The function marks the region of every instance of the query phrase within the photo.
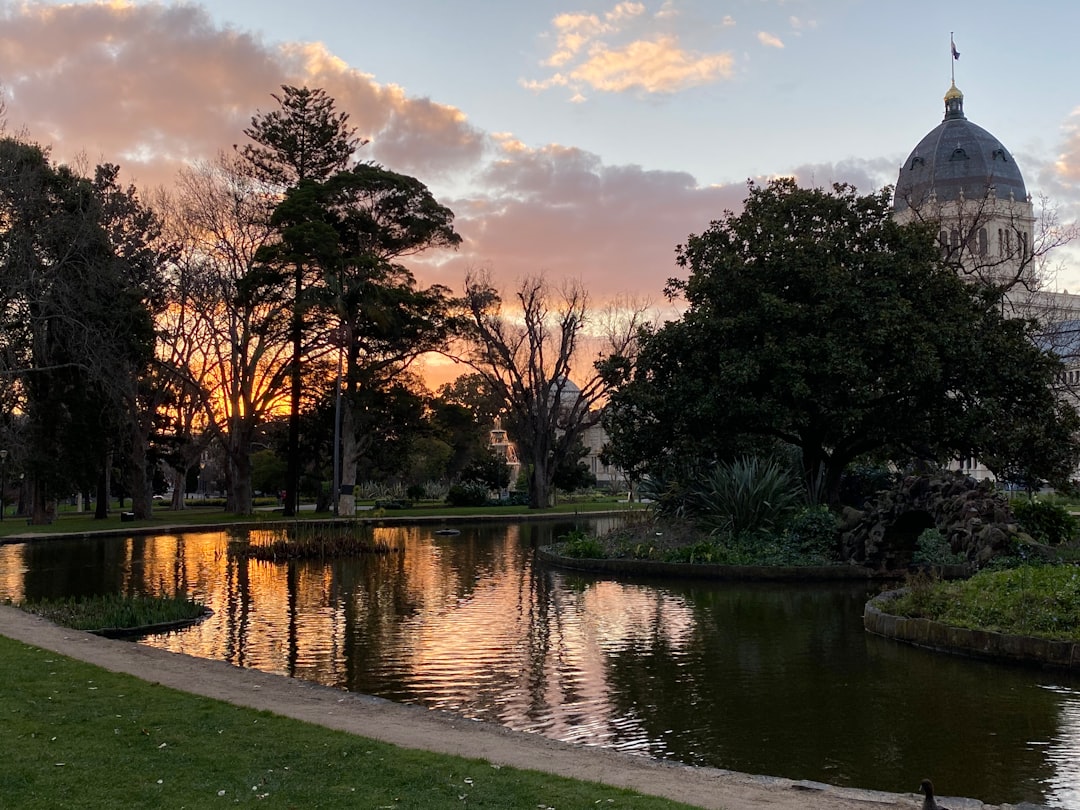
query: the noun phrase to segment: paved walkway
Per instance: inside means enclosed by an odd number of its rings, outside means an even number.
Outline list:
[[[341,691],[267,673],[62,628],[12,607],[0,605],[0,634],[89,663],[173,688],[408,747],[487,760],[491,763],[534,770],[623,787],[701,807],[728,810],[883,810],[921,807],[921,797],[916,794],[894,794],[853,789],[674,764],[608,750],[561,743],[537,735],[514,732],[493,724],[466,720],[453,715]],[[996,810],[976,800],[942,797],[943,803],[952,810]],[[912,774],[914,785],[924,775]]]

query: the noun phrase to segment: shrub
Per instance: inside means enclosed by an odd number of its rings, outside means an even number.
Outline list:
[[[916,550],[912,558],[913,562],[928,565],[950,565],[963,563],[967,561],[966,555],[952,552],[951,546],[945,536],[936,528],[924,529],[917,539],[916,544]]]
[[[874,498],[880,491],[890,489],[896,481],[896,475],[882,466],[864,465],[851,465],[843,474],[840,487],[840,500],[842,504],[849,505],[862,509],[868,501]]]
[[[662,475],[652,475],[640,482],[638,486],[638,495],[641,499],[650,501],[652,510],[660,517],[671,519],[680,519],[685,517],[687,492],[682,482],[675,479],[670,479]]]
[[[488,500],[488,491],[485,485],[475,482],[466,482],[453,485],[449,489],[446,500],[448,505],[458,507],[473,507],[486,505]]]
[[[603,547],[598,539],[579,529],[576,529],[566,534],[558,537],[560,544],[559,551],[563,556],[581,559],[586,558],[597,559],[607,557]]]
[[[133,596],[117,594],[28,600],[18,604],[23,610],[40,615],[58,624],[76,629],[92,631],[131,629],[169,623],[194,620],[206,614],[206,607],[183,596]]]
[[[1013,512],[1021,526],[1036,541],[1050,545],[1058,545],[1069,541],[1075,537],[1080,527],[1077,520],[1063,506],[1039,500],[1018,500],[1011,504]]]
[[[921,575],[909,579],[906,592],[898,598],[881,603],[881,608],[891,614],[930,619],[955,626],[1073,641],[1080,640],[1080,570],[1073,566],[1025,566],[1010,570],[981,572],[965,581],[943,582]]]
[[[775,460],[763,460],[757,457],[745,457],[735,461],[717,465],[707,474],[693,481],[687,497],[687,509],[708,528],[736,535],[771,528],[784,522],[800,502],[799,484],[785,467]]]
[[[422,484],[411,484],[406,490],[406,497],[412,501],[420,501],[426,499],[426,487]]]
[[[785,540],[787,545],[801,556],[822,561],[832,561],[837,558],[838,544],[837,519],[826,506],[820,505],[802,509],[793,516],[785,530]]]

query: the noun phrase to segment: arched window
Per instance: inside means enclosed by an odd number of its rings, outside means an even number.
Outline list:
[[[988,236],[986,227],[979,228],[978,239],[978,255],[981,257],[986,257],[988,250]]]

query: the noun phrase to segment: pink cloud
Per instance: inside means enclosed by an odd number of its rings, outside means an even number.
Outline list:
[[[481,177],[484,193],[451,202],[464,243],[458,254],[442,268],[450,281],[468,266],[486,267],[508,288],[523,276],[543,272],[553,279],[568,278],[580,279],[596,300],[609,300],[625,293],[644,295],[660,302],[665,281],[677,273],[674,248],[691,233],[703,230],[727,208],[740,208],[746,186],[700,187],[689,173],[648,171],[636,166],[607,166],[595,155],[570,147],[552,146],[533,151],[518,147],[506,151]]]
[[[8,124],[13,131],[25,127],[30,136],[52,145],[62,160],[84,151],[89,160],[119,162],[142,184],[167,183],[181,163],[213,154],[243,140],[242,131],[255,111],[273,109],[271,94],[283,84],[318,86],[327,90],[365,136],[373,139],[365,155],[399,171],[415,173],[474,162],[483,151],[484,139],[457,110],[427,101],[406,98],[399,88],[383,86],[339,60],[317,43],[270,45],[250,33],[215,27],[206,12],[196,5],[47,4],[27,3],[0,5],[0,72],[8,97]]]

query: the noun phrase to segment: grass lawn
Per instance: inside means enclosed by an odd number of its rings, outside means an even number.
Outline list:
[[[1029,566],[999,571],[983,571],[966,580],[944,582],[922,576],[909,578],[906,592],[898,598],[878,603],[881,609],[892,614],[932,620],[959,627],[1066,641],[1080,641],[1080,567],[1072,565],[1038,567]]]
[[[172,690],[0,637],[0,760],[0,806],[24,808],[198,808],[241,805],[284,808],[558,808],[684,808],[688,806],[624,790],[466,759],[400,748],[353,735]]]
[[[187,526],[196,531],[200,526],[228,523],[245,524],[269,522],[279,522],[284,520],[280,511],[258,511],[251,515],[240,516],[225,512],[220,506],[196,506],[180,511],[158,508],[150,520],[121,522],[119,510],[114,510],[106,520],[95,520],[90,513],[61,512],[52,524],[37,526],[28,525],[25,518],[18,518],[8,515],[0,524],[0,538],[13,535],[32,534],[48,535],[62,533],[78,534],[105,531],[121,532],[133,528]],[[594,501],[565,502],[549,509],[531,510],[526,506],[454,507],[434,503],[413,508],[376,511],[368,509],[358,513],[357,518],[371,518],[520,516],[525,517],[550,514],[573,514],[585,512],[642,509],[643,505],[622,500]],[[334,519],[332,513],[301,510],[297,517],[289,519],[302,521]]]

